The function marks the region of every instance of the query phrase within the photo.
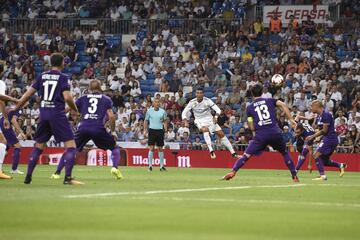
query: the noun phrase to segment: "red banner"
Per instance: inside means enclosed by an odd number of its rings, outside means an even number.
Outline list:
[[[183,167],[206,168],[231,168],[236,160],[232,158],[228,151],[216,151],[217,159],[211,159],[207,151],[187,150],[165,150],[164,159],[165,157],[165,165],[171,167]],[[244,168],[251,169],[287,169],[282,157],[278,152],[265,152],[261,155],[252,157],[245,165]],[[127,149],[127,166],[148,166],[148,149]],[[348,171],[360,171],[360,154],[333,154],[331,159],[341,162],[348,163]],[[155,153],[154,158],[153,165],[157,166],[159,165],[159,161],[157,153]],[[296,164],[298,153],[289,153]],[[306,161],[302,168],[303,169],[307,169],[307,163]],[[336,170],[338,169],[330,168],[326,170]],[[314,162],[313,164],[313,169],[316,169]]]
[[[209,151],[185,150],[165,150],[165,165],[169,167],[218,168],[231,168],[236,160],[232,158],[228,151],[216,151],[217,159],[211,159],[208,152]],[[287,169],[287,168],[280,154],[276,152],[264,152],[262,155],[253,157],[245,164],[244,168],[251,169]],[[122,151],[121,165],[136,166],[148,166],[148,149],[129,149],[131,148]],[[360,171],[360,154],[342,154],[338,153],[332,155],[331,159],[349,164],[348,165],[347,171]],[[46,148],[40,158],[40,164],[49,164],[49,154],[54,154],[63,153],[64,149],[62,148]],[[21,158],[20,163],[25,164],[27,161],[31,152],[32,148],[24,147],[21,152]],[[86,152],[82,153],[78,153],[77,156],[76,163],[80,165],[86,165],[88,157]],[[108,162],[105,163],[103,154],[96,154],[95,165],[108,165]],[[12,149],[9,150],[4,163],[11,163],[12,155]],[[153,166],[159,166],[159,160],[157,150],[154,155]],[[298,153],[290,153],[290,154],[295,163],[297,160]],[[307,161],[306,161],[302,169],[307,169]],[[338,170],[334,168],[329,168],[326,170]],[[316,169],[314,162],[313,164],[313,169]]]

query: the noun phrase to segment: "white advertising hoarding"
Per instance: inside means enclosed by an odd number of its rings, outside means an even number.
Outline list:
[[[284,6],[276,5],[270,6],[263,6],[263,22],[266,26],[269,24],[271,17],[277,16],[282,22],[286,27],[290,20],[290,16],[293,15],[295,19],[297,19],[300,24],[303,21],[307,20],[307,16],[310,15],[312,20],[316,23],[324,23],[326,15],[330,13],[327,5],[316,5],[315,7],[312,5],[282,5]]]

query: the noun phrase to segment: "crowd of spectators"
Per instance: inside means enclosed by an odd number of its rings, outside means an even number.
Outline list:
[[[236,31],[232,31],[225,25],[219,30],[214,31],[210,28],[185,34],[178,28],[170,28],[166,24],[154,32],[149,31],[145,25],[140,28],[131,44],[119,53],[118,49],[109,48],[105,34],[96,26],[90,32],[86,32],[77,27],[73,29],[38,29],[29,36],[22,34],[13,34],[4,27],[0,29],[0,63],[3,67],[0,78],[5,81],[9,94],[18,98],[34,80],[39,73],[37,65],[40,61],[41,72],[49,69],[49,55],[53,52],[63,52],[68,69],[79,63],[85,63],[77,74],[64,70],[71,75],[70,85],[75,99],[84,94],[91,79],[100,79],[104,92],[112,98],[116,115],[116,127],[119,141],[135,141],[145,144],[147,137],[143,128],[143,123],[146,109],[150,107],[153,97],[159,98],[168,115],[168,131],[165,136],[167,142],[180,142],[182,147],[198,149],[205,148],[202,138],[192,121],[187,129],[181,122],[181,111],[193,95],[194,86],[203,86],[207,97],[211,98],[223,110],[218,122],[235,147],[240,149],[251,140],[252,134],[247,125],[245,109],[251,100],[249,88],[260,81],[265,87],[264,97],[271,97],[285,101],[294,117],[298,115],[310,116],[309,103],[314,99],[320,99],[335,118],[335,125],[343,151],[350,152],[359,152],[360,120],[360,64],[359,60],[360,34],[359,22],[355,20],[348,20],[352,27],[351,32],[343,31],[343,27],[329,20],[321,24],[314,24],[310,19],[295,29],[290,26],[284,26],[281,32],[270,32],[258,18],[250,27],[239,27]],[[34,97],[29,106],[25,108],[19,121],[22,128],[28,139],[32,139],[39,115],[39,99]],[[294,138],[285,117],[279,114],[278,121],[289,147],[294,145]],[[283,86],[273,86],[269,79],[276,73],[283,75],[285,80]],[[70,117],[76,129],[76,123],[80,120],[72,113]],[[211,7],[206,7],[207,13],[212,14]],[[189,4],[189,1],[178,1],[182,4]],[[78,45],[85,45],[80,51]],[[43,1],[31,1],[37,3]]]

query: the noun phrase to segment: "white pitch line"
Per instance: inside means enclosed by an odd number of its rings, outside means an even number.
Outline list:
[[[295,202],[293,201],[275,200],[241,199],[236,199],[214,198],[192,198],[170,197],[133,197],[130,199],[137,200],[159,200],[180,201],[194,201],[213,202],[217,202],[221,203],[223,202],[244,203],[256,204],[259,203],[278,204],[282,204],[297,205],[297,204],[304,205],[323,206],[340,207],[347,207],[360,208],[360,204],[354,203],[349,203],[327,202],[306,202],[302,201],[302,202],[297,201]]]
[[[120,192],[98,193],[90,194],[70,195],[66,195],[63,197],[68,198],[87,198],[106,197],[117,196],[138,195],[151,195],[153,194],[172,193],[197,192],[211,191],[226,190],[250,189],[253,188],[284,188],[299,187],[306,186],[306,184],[294,184],[290,185],[270,185],[248,186],[226,187],[215,187],[205,188],[185,189],[181,189],[159,190],[148,191],[136,192]]]

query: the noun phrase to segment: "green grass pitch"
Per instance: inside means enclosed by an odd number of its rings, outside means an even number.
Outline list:
[[[328,182],[315,182],[311,180],[318,173],[300,172],[300,185],[292,182],[288,171],[272,170],[241,170],[230,183],[217,180],[226,173],[228,169],[191,169],[171,168],[166,172],[160,172],[157,168],[151,173],[145,168],[126,167],[121,169],[126,179],[117,181],[110,174],[110,167],[94,167],[76,166],[74,172],[75,176],[87,184],[83,186],[64,186],[61,180],[51,180],[50,176],[55,168],[50,166],[38,166],[35,171],[31,185],[23,185],[24,176],[16,176],[10,181],[0,181],[0,240],[27,239],[41,240],[74,239],[88,240],[93,239],[105,240],[109,239],[134,240],[177,239],[181,240],[194,239],[198,240],[257,239],[322,239],[326,240],[353,239],[360,239],[360,174],[347,172],[343,178],[339,178],[337,172],[328,172]],[[8,171],[10,166],[6,165],[4,170]],[[27,168],[21,165],[22,171]]]

